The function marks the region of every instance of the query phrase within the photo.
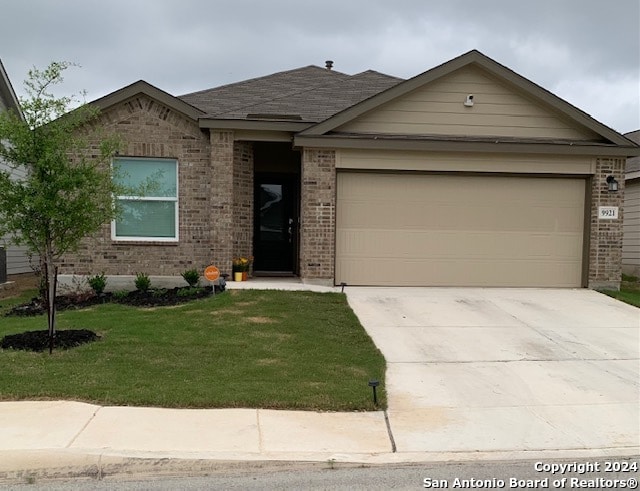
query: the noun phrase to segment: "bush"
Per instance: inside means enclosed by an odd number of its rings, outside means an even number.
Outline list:
[[[144,292],[148,291],[151,285],[151,283],[150,279],[148,275],[144,273],[136,273],[135,285],[138,291]]]
[[[198,288],[188,287],[186,288],[182,288],[178,290],[177,289],[176,295],[183,298],[186,297],[196,296],[204,290],[203,288]]]
[[[113,293],[113,297],[117,300],[122,300],[129,296],[129,291],[125,290],[120,290]]]
[[[106,286],[107,280],[105,276],[104,271],[103,273],[89,277],[87,281],[91,288],[92,288],[96,295],[101,295],[104,291]]]
[[[165,288],[159,288],[161,289],[156,289],[152,291],[152,296],[155,298],[161,298],[166,295],[168,290]]]
[[[200,276],[199,272],[195,269],[190,269],[182,273],[182,275],[183,279],[187,282],[190,287],[193,287],[197,286],[199,282]]]

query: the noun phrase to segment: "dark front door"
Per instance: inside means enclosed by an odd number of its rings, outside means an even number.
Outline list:
[[[297,176],[289,174],[255,174],[255,196],[254,207],[255,211],[254,246],[254,271],[259,272],[286,273],[296,273],[297,265]]]

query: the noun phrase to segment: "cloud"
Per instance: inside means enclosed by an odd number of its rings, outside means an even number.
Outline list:
[[[18,92],[30,66],[44,67],[52,60],[78,61],[84,68],[68,72],[66,89],[73,92],[86,88],[91,99],[99,97],[142,78],[173,94],[180,94],[310,64],[323,65],[326,59],[335,60],[335,70],[354,73],[370,69],[408,78],[475,48],[538,84],[556,93],[612,127],[627,130],[637,123],[640,76],[640,1],[621,0],[605,5],[599,0],[540,0],[533,2],[506,0],[400,0],[327,0],[316,2],[236,0],[232,2],[201,0],[162,1],[152,0],[89,2],[82,0],[23,0],[3,4],[3,28],[0,32],[0,55]]]

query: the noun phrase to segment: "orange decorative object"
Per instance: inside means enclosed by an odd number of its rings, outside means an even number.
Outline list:
[[[217,280],[220,276],[220,272],[218,268],[212,265],[206,268],[204,272],[204,277],[209,281],[213,281]]]

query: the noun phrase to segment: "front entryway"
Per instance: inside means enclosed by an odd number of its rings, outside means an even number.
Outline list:
[[[253,248],[252,253],[254,257],[253,268],[254,275],[269,276],[290,276],[298,274],[299,254],[299,232],[300,186],[300,153],[292,149],[290,142],[254,142],[253,147],[254,170],[253,179]]]
[[[254,268],[255,272],[288,273],[294,273],[297,237],[296,188],[295,176],[288,174],[257,174],[255,180],[255,191]]]

